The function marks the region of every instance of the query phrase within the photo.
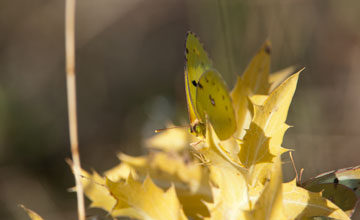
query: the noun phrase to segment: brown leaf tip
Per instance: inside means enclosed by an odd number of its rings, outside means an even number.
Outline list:
[[[266,42],[264,46],[264,51],[268,54],[270,55],[271,53],[271,46],[269,41],[266,41]]]

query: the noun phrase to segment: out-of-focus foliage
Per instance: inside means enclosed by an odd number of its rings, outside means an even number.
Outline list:
[[[35,212],[29,209],[22,205],[19,206],[22,208],[23,208],[30,218],[32,220],[43,220],[43,218],[41,217]]]
[[[113,182],[107,179],[106,184],[110,193],[117,201],[116,205],[113,208],[113,210],[128,210],[121,213],[124,216],[128,216],[132,218],[141,219],[177,220],[186,219],[179,201],[176,195],[174,186],[171,187],[165,192],[153,183],[150,178],[146,178],[143,183],[134,180],[131,175],[130,175],[126,182]]]

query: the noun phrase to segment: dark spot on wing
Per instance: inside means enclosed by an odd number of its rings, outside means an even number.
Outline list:
[[[207,77],[205,77],[206,82],[208,83],[209,81]]]
[[[202,83],[201,85],[199,81],[198,85],[201,90],[203,88]]]
[[[196,88],[198,84],[197,83],[194,79],[192,82],[192,83]]]
[[[225,96],[223,94],[222,96],[222,100],[225,100]]]
[[[185,48],[187,49],[185,50],[187,55],[189,52],[188,48]]]
[[[212,81],[212,85],[215,86],[215,81]]]
[[[230,124],[231,121],[231,118],[229,116],[228,120]]]
[[[226,106],[225,105],[225,110],[228,111],[228,107]]]
[[[213,96],[209,95],[209,98],[212,105],[215,106],[215,100],[211,97]]]

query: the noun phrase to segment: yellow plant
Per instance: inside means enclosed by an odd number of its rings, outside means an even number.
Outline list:
[[[288,111],[301,70],[291,75],[294,69],[289,68],[270,75],[270,43],[266,42],[249,64],[243,75],[238,77],[236,84],[230,94],[236,118],[236,130],[232,136],[226,140],[220,140],[209,120],[205,121],[205,135],[198,139],[186,129],[176,128],[166,130],[147,140],[146,144],[151,153],[145,156],[135,157],[119,154],[120,164],[100,175],[94,171],[90,173],[82,170],[82,182],[85,194],[91,202],[90,206],[104,209],[113,217],[125,216],[136,219],[153,220],[206,219],[211,220],[274,219],[350,219],[350,213],[345,212],[332,202],[322,196],[321,192],[311,192],[298,185],[296,180],[283,184],[280,156],[289,150],[281,146],[285,132],[290,127],[286,123]]]
[[[270,45],[267,41],[250,63],[243,76],[238,78],[231,95],[236,116],[237,130],[232,137],[224,141],[219,139],[210,122],[206,121],[206,135],[198,140],[187,129],[177,128],[167,130],[147,140],[147,145],[151,153],[145,156],[135,157],[119,154],[122,163],[100,176],[96,173],[90,174],[83,170],[83,181],[85,194],[92,202],[91,207],[103,208],[113,216],[126,216],[137,219],[263,219],[293,219],[314,218],[318,216],[326,216],[338,219],[349,219],[347,214],[330,201],[322,197],[320,193],[312,193],[298,186],[295,181],[283,184],[280,156],[288,150],[281,146],[284,134],[289,127],[285,122],[290,104],[295,91],[300,71],[290,76],[294,68],[289,68],[274,74],[270,74]]]

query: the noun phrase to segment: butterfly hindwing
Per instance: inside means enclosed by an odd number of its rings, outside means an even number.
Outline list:
[[[197,112],[201,120],[205,121],[206,114],[209,121],[212,125],[216,133],[220,140],[224,140],[228,138],[235,132],[236,128],[236,123],[234,110],[227,86],[221,76],[217,71],[213,70],[208,70],[202,74],[197,84],[196,97],[196,102]]]
[[[328,172],[321,174],[302,183],[301,182],[301,186],[306,189],[313,192],[322,192],[322,196],[330,200],[336,204],[350,216],[351,216],[355,209],[357,205],[360,198],[360,166],[356,166],[337,170]]]

